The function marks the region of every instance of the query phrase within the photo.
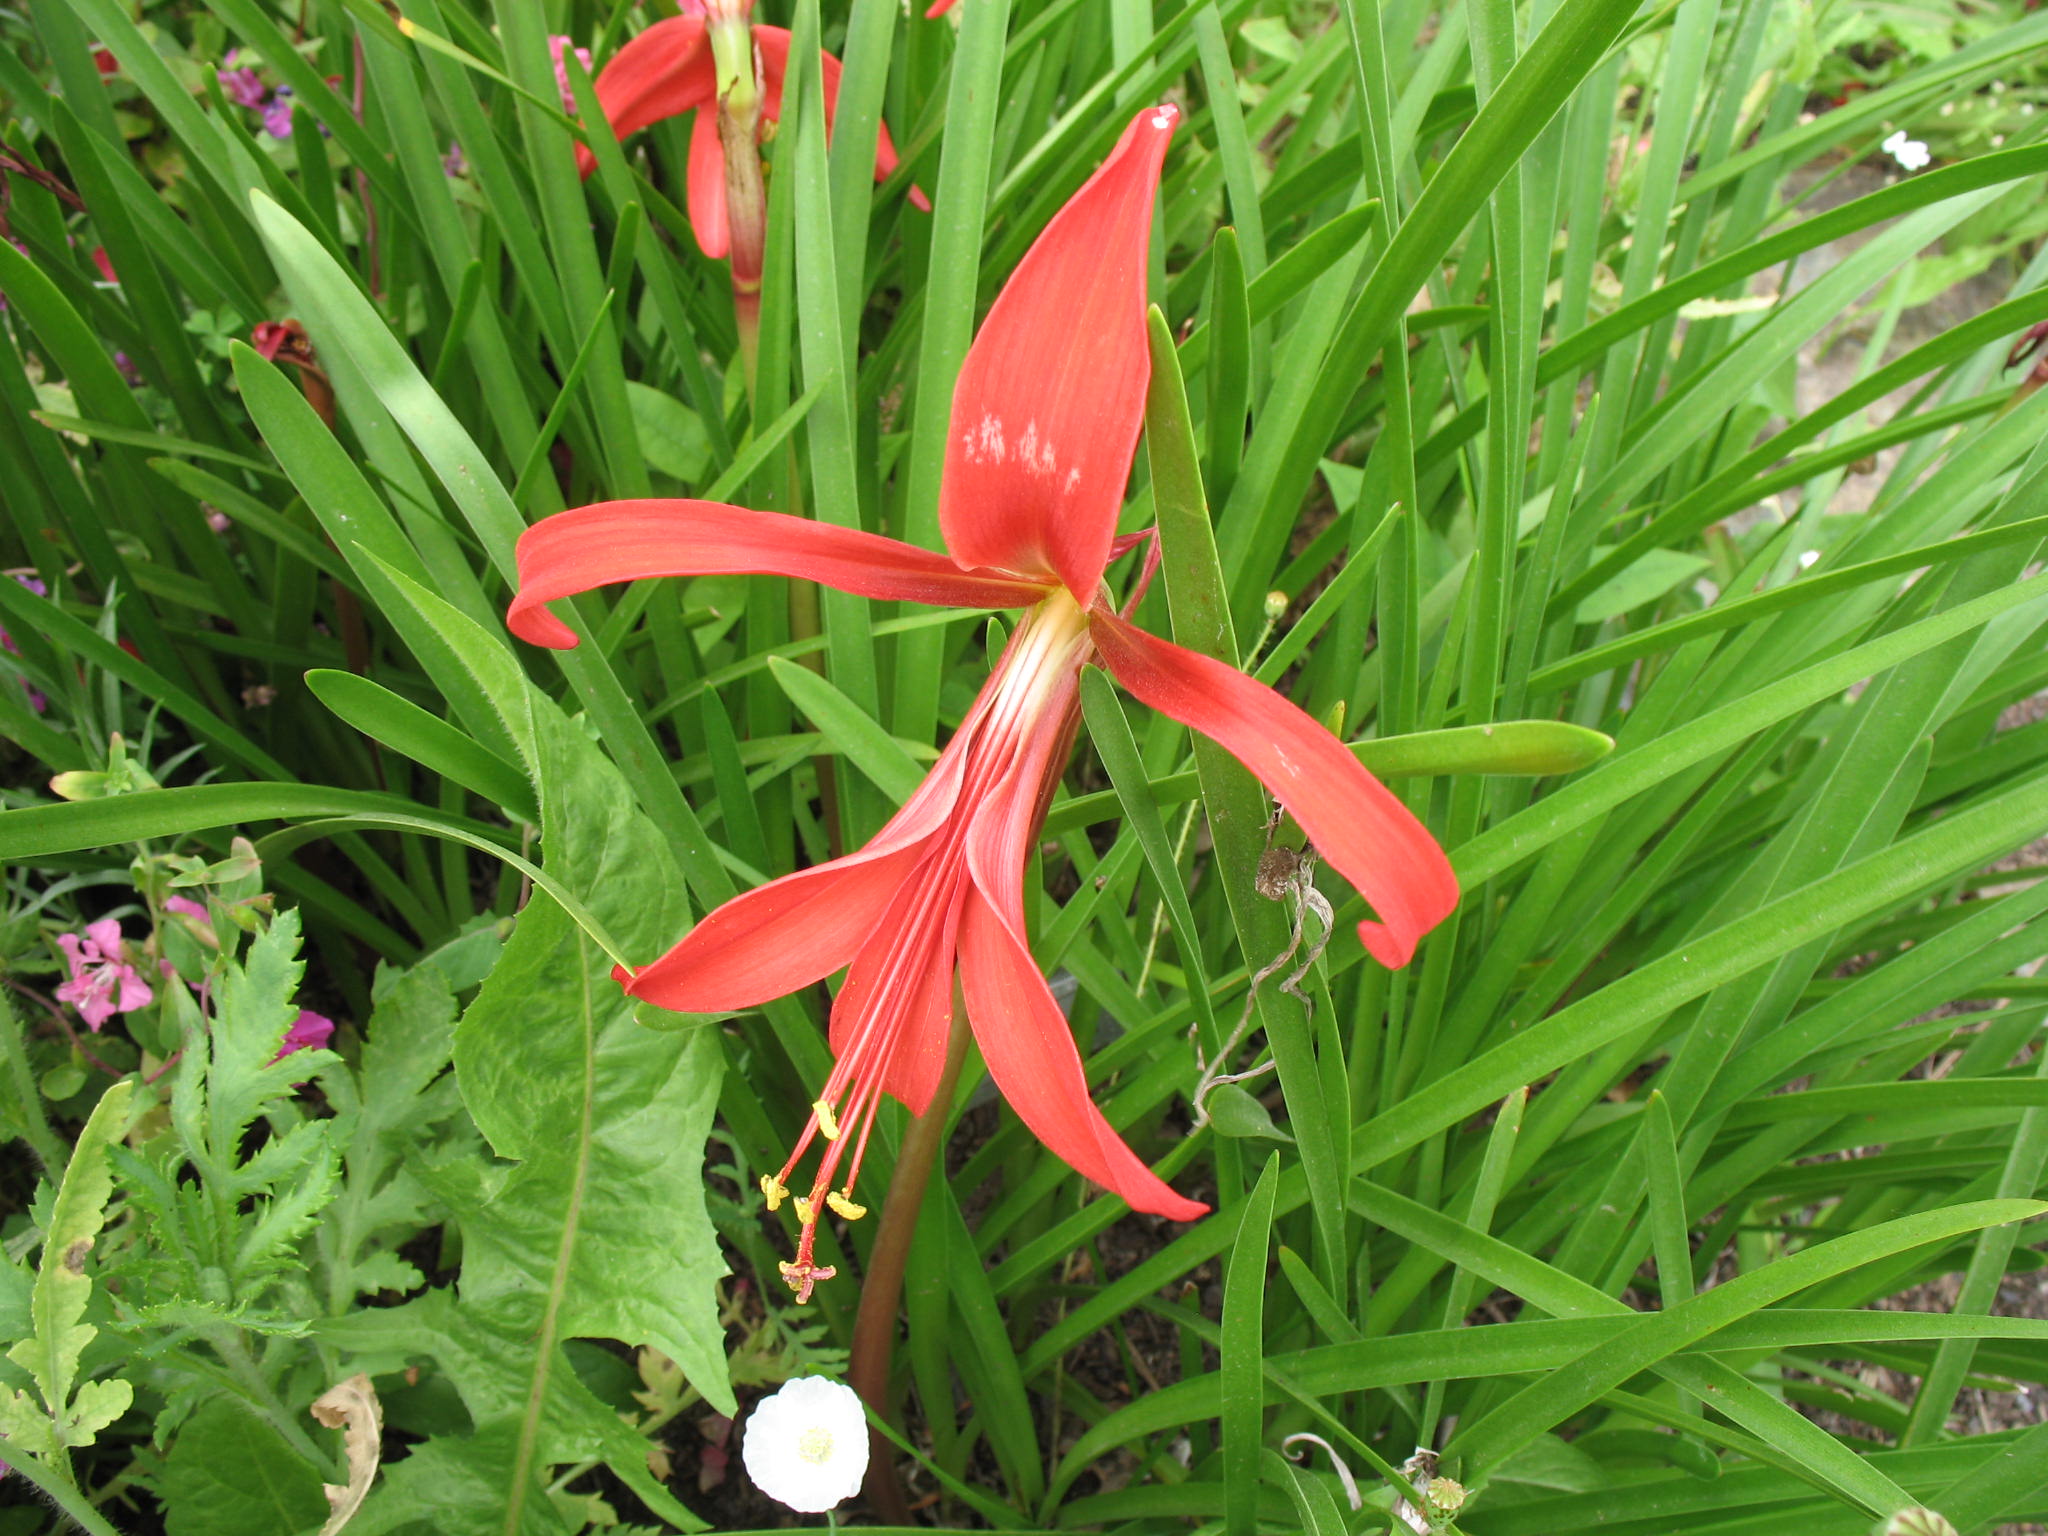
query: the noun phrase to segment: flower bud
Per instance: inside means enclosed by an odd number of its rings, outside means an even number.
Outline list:
[[[1900,1510],[1875,1529],[1874,1536],[1957,1536],[1956,1528],[1948,1519],[1935,1510],[1917,1506]]]
[[[1265,619],[1271,623],[1277,623],[1286,613],[1291,600],[1285,592],[1275,590],[1268,593],[1264,600],[1263,610]]]

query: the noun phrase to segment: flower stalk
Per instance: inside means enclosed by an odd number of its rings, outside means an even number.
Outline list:
[[[864,1268],[862,1294],[854,1322],[847,1379],[878,1419],[894,1422],[889,1387],[899,1307],[909,1256],[937,1153],[942,1146],[971,1033],[963,1003],[956,990],[953,1024],[939,1086],[925,1112],[911,1119],[902,1139],[872,1248]],[[866,1495],[885,1524],[909,1525],[911,1516],[894,1469],[894,1448],[879,1430],[873,1430],[865,1486]]]

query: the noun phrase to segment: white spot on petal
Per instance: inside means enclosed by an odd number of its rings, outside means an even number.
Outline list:
[[[1006,445],[1002,423],[991,414],[985,413],[978,427],[978,442],[982,457],[997,464],[1003,462],[1006,455]]]

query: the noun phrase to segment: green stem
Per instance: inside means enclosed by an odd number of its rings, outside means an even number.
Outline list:
[[[24,1457],[10,1464],[12,1471],[30,1483],[71,1521],[93,1536],[120,1536],[119,1532],[99,1511],[84,1492],[49,1468],[39,1465],[33,1458]]]
[[[970,1033],[956,983],[954,1013],[947,1054],[940,1081],[924,1114],[912,1120],[902,1139],[889,1189],[880,1211],[877,1234],[866,1265],[850,1351],[848,1381],[879,1419],[890,1419],[889,1382],[899,1304],[909,1253],[935,1159],[943,1140]],[[871,1454],[864,1492],[881,1520],[890,1525],[910,1525],[910,1514],[895,1472],[892,1444],[878,1431],[871,1430]]]
[[[68,1154],[63,1143],[52,1130],[44,1113],[43,1104],[28,1058],[20,1019],[4,990],[0,990],[0,1052],[4,1052],[19,1102],[24,1134],[53,1183],[59,1180],[68,1161]]]

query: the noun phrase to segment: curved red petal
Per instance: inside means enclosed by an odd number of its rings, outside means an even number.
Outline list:
[[[1368,951],[1389,967],[1405,966],[1420,938],[1454,909],[1460,892],[1449,861],[1427,830],[1329,731],[1272,689],[1229,666],[1155,637],[1104,612],[1091,614],[1092,637],[1111,672],[1139,700],[1217,741],[1248,767],[1292,814],[1324,858],[1369,901],[1381,920],[1360,924],[1360,936]]]
[[[613,972],[629,994],[679,1012],[715,1012],[754,1006],[820,980],[853,961],[923,854],[923,846],[957,808],[965,754],[944,754],[920,787],[865,847],[842,858],[788,875],[733,898],[702,918],[670,952],[635,973]]]
[[[934,3],[925,11],[925,19],[935,19],[941,16],[951,9],[957,2],[957,0],[934,0]]]
[[[1043,589],[999,573],[963,571],[944,556],[883,537],[792,516],[688,499],[641,499],[599,503],[550,516],[521,534],[516,550],[520,588],[508,610],[507,625],[523,640],[562,649],[577,645],[577,635],[541,605],[611,583],[655,577],[721,574],[771,574],[811,580],[863,596],[944,606],[1011,607],[1037,601]]]
[[[697,113],[692,126],[686,185],[688,211],[693,233],[702,253],[713,259],[724,259],[730,252],[730,228],[728,215],[724,152],[716,114],[708,109]]]
[[[876,856],[865,850],[848,858],[796,872],[733,898],[701,919],[680,942],[659,959],[635,972],[614,971],[628,994],[678,1012],[716,1012],[752,1007],[817,981],[850,963],[874,928],[877,919],[917,860],[915,846]]]
[[[970,1024],[996,1085],[1040,1141],[1078,1172],[1123,1197],[1136,1209],[1181,1220],[1194,1220],[1209,1208],[1176,1194],[1127,1147],[1093,1104],[1072,1032],[1029,952],[1022,898],[1023,869],[1037,827],[1041,787],[1059,772],[1072,739],[1067,730],[1078,690],[1078,664],[1056,681],[1031,727],[1014,745],[1015,757],[996,784],[973,804],[965,854],[973,881],[964,901],[957,942],[960,981]]]
[[[1068,1024],[1025,946],[977,888],[966,896],[959,937],[960,975],[968,1016],[994,1082],[1035,1136],[1078,1173],[1124,1198],[1135,1209],[1187,1222],[1208,1213],[1208,1206],[1178,1195],[1131,1151],[1091,1101],[1080,1057]]]
[[[709,103],[715,96],[715,69],[706,41],[706,24],[701,16],[678,15],[653,24],[625,44],[606,64],[593,83],[597,98],[616,136],[621,139],[657,121]],[[589,150],[578,148],[579,172],[586,178],[596,166]]]
[[[1141,112],[1094,177],[1054,216],[1004,287],[965,359],[954,394],[939,513],[947,548],[962,565],[1057,576],[1083,605],[1091,601],[1106,563],[1142,418],[1149,371],[1145,313],[1147,255],[1155,189],[1178,111],[1168,104]]]

